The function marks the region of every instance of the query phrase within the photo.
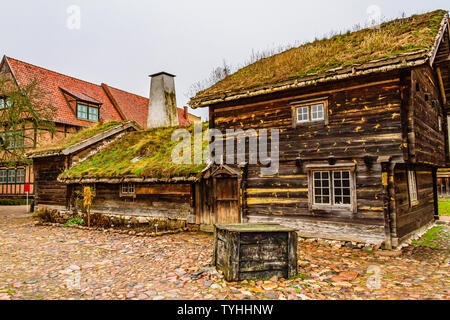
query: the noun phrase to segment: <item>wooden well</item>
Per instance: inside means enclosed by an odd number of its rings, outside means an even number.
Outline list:
[[[226,281],[239,281],[249,279],[256,279],[269,278],[276,276],[284,278],[288,278],[297,275],[297,244],[298,238],[295,229],[282,226],[278,224],[243,224],[225,225],[217,224],[215,227],[215,237],[213,262],[218,270],[223,270]]]

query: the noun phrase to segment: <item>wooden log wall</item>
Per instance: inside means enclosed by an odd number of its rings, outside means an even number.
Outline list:
[[[66,158],[62,156],[54,156],[56,157],[38,158],[33,160],[35,179],[35,201],[36,205],[59,206],[65,207],[68,201],[67,192],[67,185],[59,182],[57,180],[58,175],[64,171],[66,167]]]
[[[410,168],[416,170],[417,191],[418,201],[414,204],[410,203],[408,187],[407,166],[403,164],[398,164],[395,168],[394,178],[395,194],[395,208],[396,212],[391,223],[392,229],[392,235],[394,242],[400,243],[402,238],[433,221],[434,217],[434,206],[433,181],[433,169],[428,166],[418,165]]]
[[[121,184],[115,184],[95,183],[95,197],[93,202],[92,211],[107,214],[150,218],[155,219],[186,219],[191,212],[192,208],[191,192],[191,184],[135,184],[136,196],[120,196],[120,192]],[[82,185],[76,185],[72,192],[82,189]]]
[[[300,218],[315,221],[321,220],[354,223],[382,227],[384,223],[383,210],[381,166],[375,159],[382,156],[392,156],[403,157],[407,149],[407,136],[402,130],[401,99],[402,81],[400,73],[393,73],[382,76],[364,78],[284,93],[263,98],[259,97],[241,102],[231,102],[212,108],[212,126],[222,131],[226,129],[273,128],[280,129],[280,172],[273,176],[260,176],[260,165],[249,165],[246,173],[244,215],[258,217],[266,221],[265,217],[273,217]],[[320,210],[308,210],[308,171],[304,169],[306,164],[327,164],[324,160],[331,156],[336,157],[338,163],[355,163],[357,209],[357,213]],[[292,103],[326,96],[328,103],[328,123],[321,122],[293,127],[292,122]],[[300,166],[296,158],[304,159]]]
[[[413,138],[411,142],[411,162],[441,166],[445,166],[446,156],[445,135],[446,129],[444,126],[446,122],[444,118],[444,111],[442,107],[439,90],[439,84],[434,72],[428,65],[411,70],[411,93],[409,118],[412,125]],[[439,129],[439,121],[441,121],[441,126]]]

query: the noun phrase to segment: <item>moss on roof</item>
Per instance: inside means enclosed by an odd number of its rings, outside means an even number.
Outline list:
[[[173,148],[180,142],[171,140],[173,131],[180,128],[189,130],[193,142],[193,136],[194,125],[187,127],[169,127],[148,129],[143,131],[130,132],[122,138],[110,144],[101,151],[70,169],[62,173],[58,178],[65,179],[90,178],[113,178],[124,177],[153,178],[160,179],[182,177],[195,177],[206,167],[205,164],[176,164],[172,162],[171,155]],[[208,123],[203,123],[203,131],[208,130]],[[207,142],[203,141],[203,149],[207,146]]]
[[[329,39],[318,40],[260,60],[237,71],[211,87],[197,94],[193,101],[204,97],[218,95],[225,92],[242,90],[297,78],[337,68],[366,63],[370,61],[391,57],[402,54],[425,50],[429,51],[433,46],[442,21],[447,11],[443,10],[436,11],[395,20],[381,24],[380,28],[367,29],[334,36]]]
[[[81,130],[75,134],[67,136],[67,137],[51,141],[50,143],[42,145],[28,153],[30,155],[34,155],[58,152],[63,150],[74,145],[92,137],[96,135],[107,131],[124,123],[119,121],[110,121],[108,122],[100,123],[91,127],[85,128]]]

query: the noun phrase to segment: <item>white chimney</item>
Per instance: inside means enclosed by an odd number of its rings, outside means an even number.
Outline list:
[[[150,97],[149,108],[147,123],[148,128],[160,127],[175,126],[179,124],[174,81],[174,75],[165,72],[161,72],[156,74],[150,75],[151,79]]]

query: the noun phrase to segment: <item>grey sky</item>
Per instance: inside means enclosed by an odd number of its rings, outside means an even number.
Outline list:
[[[176,82],[177,98],[179,107],[187,104],[188,98],[185,94],[192,83],[207,78],[214,67],[222,64],[223,59],[233,66],[238,65],[247,60],[253,50],[262,50],[299,41],[308,41],[332,31],[345,30],[358,23],[364,23],[368,17],[367,8],[373,5],[379,6],[382,15],[388,18],[400,16],[403,11],[408,15],[439,9],[450,9],[449,0],[370,1],[358,0],[347,1],[253,0],[168,0],[164,1],[142,0],[58,0],[1,0],[1,10],[0,28],[1,32],[0,53],[88,81],[98,83],[104,83],[148,97],[150,83],[148,75],[163,70],[177,75]],[[68,15],[67,8],[76,4],[81,10],[81,29],[68,29],[67,24]],[[205,118],[206,110],[197,110],[193,112]]]

